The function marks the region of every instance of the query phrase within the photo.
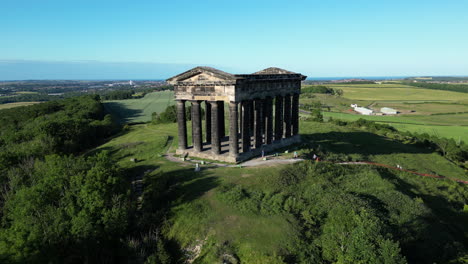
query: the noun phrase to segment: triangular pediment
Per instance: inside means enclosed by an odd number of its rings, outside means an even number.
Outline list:
[[[202,72],[185,79],[178,81],[181,82],[216,82],[225,81],[225,79],[223,79],[218,76],[211,74],[205,73],[207,72]]]
[[[229,73],[213,68],[209,67],[199,66],[180,74],[173,77],[167,79],[167,82],[174,84],[178,82],[212,82],[229,81],[237,79],[235,76]]]

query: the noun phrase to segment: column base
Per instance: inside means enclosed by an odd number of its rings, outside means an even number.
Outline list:
[[[200,152],[195,151],[193,148],[183,149],[177,149],[175,154],[184,156],[186,155],[194,159],[198,158],[217,161],[232,163],[237,163],[241,162],[257,157],[261,156],[262,150],[266,153],[270,154],[276,150],[282,148],[286,147],[290,145],[299,143],[301,140],[299,135],[297,135],[287,138],[283,138],[282,140],[273,142],[272,144],[266,145],[262,145],[262,147],[255,149],[251,149],[250,151],[236,154],[231,154],[225,150],[220,153],[222,154],[216,154],[212,153],[208,145],[204,147],[209,148],[204,151]]]

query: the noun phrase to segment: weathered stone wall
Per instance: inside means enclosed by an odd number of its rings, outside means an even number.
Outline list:
[[[210,84],[198,85],[194,85],[190,83],[175,85],[175,89],[174,89],[176,100],[189,100],[212,101],[225,101],[227,102],[231,101],[235,101],[235,85],[218,85]]]
[[[264,99],[267,97],[274,97],[278,95],[290,95],[300,93],[301,81],[299,80],[291,80],[271,81],[267,80],[263,81],[257,80],[252,81],[240,81],[236,84],[232,85],[196,84],[192,83],[182,83],[175,85],[175,94],[176,100],[189,100],[212,101],[239,102],[244,100],[259,99]]]
[[[267,97],[274,97],[278,95],[282,95],[283,96],[288,94],[291,95],[295,93],[300,93],[301,81],[300,79],[293,80],[289,80],[249,80],[243,81],[236,85],[235,95],[236,101],[240,101],[252,99],[264,99]]]

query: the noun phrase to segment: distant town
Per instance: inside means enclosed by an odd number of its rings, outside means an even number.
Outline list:
[[[83,80],[25,80],[23,81],[0,81],[0,104],[23,102],[39,102],[53,100],[68,97],[86,94],[97,94],[102,95],[117,91],[130,91],[134,94],[141,92],[146,92],[164,90],[169,88],[167,84],[164,80],[130,80],[126,81],[118,80],[107,80],[103,81]]]

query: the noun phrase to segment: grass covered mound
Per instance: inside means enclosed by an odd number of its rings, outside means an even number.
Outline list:
[[[146,252],[140,257],[166,263],[178,263],[190,259],[197,263],[215,263],[223,260],[229,263],[291,263],[330,262],[353,263],[421,263],[461,261],[467,253],[467,213],[468,195],[467,186],[448,180],[427,178],[400,171],[361,165],[337,165],[329,163],[312,163],[308,161],[288,166],[249,168],[202,168],[201,172],[195,173],[193,165],[169,162],[161,154],[175,150],[177,139],[175,124],[130,126],[128,131],[99,148],[108,150],[123,168],[132,175],[144,175],[145,185],[134,233],[148,234],[152,230],[158,230],[158,242],[152,242],[144,236],[135,251],[145,248]],[[355,160],[369,160],[391,165],[399,164],[405,168],[421,172],[461,178],[466,177],[466,172],[437,153],[415,145],[369,132],[364,128],[343,126],[327,123],[303,121],[300,126],[304,145],[297,151],[303,155],[312,151],[328,161]],[[133,157],[138,158],[137,164],[129,160]]]
[[[466,253],[466,237],[468,230],[465,224],[468,218],[463,208],[468,198],[465,186],[453,182],[419,178],[409,174],[364,166],[346,166],[323,163],[302,162],[276,171],[270,170],[250,176],[242,175],[238,178],[219,179],[215,187],[196,200],[173,207],[171,211],[172,217],[166,231],[169,238],[179,241],[182,248],[191,248],[202,245],[202,249],[195,263],[213,263],[229,255],[243,263],[301,263],[318,262],[361,263],[423,263],[453,260]],[[203,183],[208,175],[201,175],[190,184]]]

